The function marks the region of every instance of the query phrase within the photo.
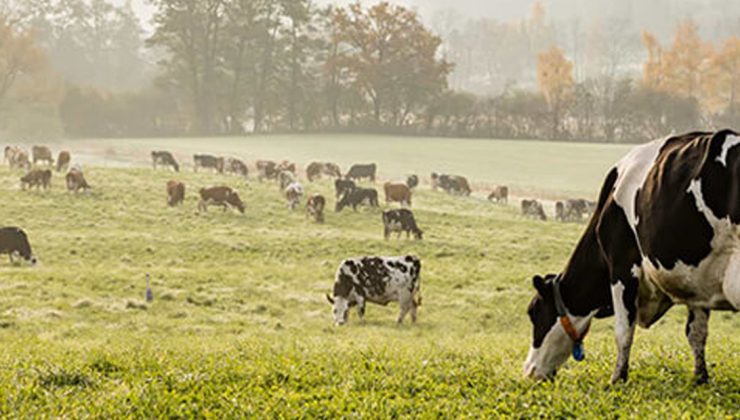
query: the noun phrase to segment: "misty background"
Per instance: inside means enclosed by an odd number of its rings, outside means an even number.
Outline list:
[[[621,142],[641,141],[675,131],[740,125],[737,91],[740,86],[740,2],[732,0],[456,0],[400,0],[384,3],[373,1],[229,0],[0,0],[2,15],[0,54],[0,132],[9,138],[235,135],[262,132],[373,132],[418,135],[499,138],[529,138]]]

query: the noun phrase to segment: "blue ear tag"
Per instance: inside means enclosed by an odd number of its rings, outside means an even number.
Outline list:
[[[582,342],[577,342],[573,344],[573,349],[572,353],[573,357],[577,362],[582,362],[585,358],[585,353]]]

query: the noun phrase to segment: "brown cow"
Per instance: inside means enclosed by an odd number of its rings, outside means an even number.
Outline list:
[[[44,164],[53,165],[54,162],[51,150],[45,146],[32,146],[32,153],[33,163],[35,164],[40,161],[46,163]]]
[[[76,193],[82,190],[86,191],[91,188],[87,182],[82,171],[77,168],[73,168],[66,174],[66,183],[68,191],[72,191]]]
[[[34,169],[29,172],[24,176],[20,180],[22,189],[34,187],[38,188],[42,187],[47,190],[51,185],[51,181],[52,173],[49,169],[44,170],[40,169]]]
[[[406,205],[411,206],[411,192],[410,188],[406,185],[402,183],[396,183],[386,182],[384,185],[385,197],[386,203],[394,202],[398,202],[402,205]]]
[[[173,180],[167,181],[166,191],[167,189],[168,200],[167,202],[169,206],[174,206],[180,204],[184,201],[185,193],[185,185],[181,182]]]
[[[507,186],[498,186],[489,194],[488,199],[489,201],[498,203],[503,204],[507,204],[508,200],[509,190]]]
[[[324,223],[324,210],[326,203],[326,199],[321,194],[315,194],[310,196],[307,202],[306,207],[306,217],[312,216],[316,223]]]
[[[71,156],[69,152],[67,151],[61,151],[58,156],[56,166],[56,172],[60,172],[67,169],[71,160]]]
[[[229,187],[225,186],[214,186],[216,187],[201,188],[199,192],[201,199],[198,206],[198,210],[205,212],[208,205],[215,205],[222,206],[224,212],[230,206],[236,208],[242,215],[245,211],[245,206],[238,194]]]

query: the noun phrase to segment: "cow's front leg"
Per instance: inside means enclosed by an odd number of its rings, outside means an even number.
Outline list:
[[[415,324],[417,320],[417,308],[418,306],[415,300],[412,298],[410,311],[411,321]]]
[[[686,335],[694,355],[694,378],[696,384],[702,384],[707,383],[709,378],[705,360],[705,349],[708,330],[709,310],[705,309],[690,307],[686,327]]]
[[[629,361],[631,348],[633,341],[637,312],[637,291],[638,281],[630,276],[627,280],[619,280],[612,285],[612,297],[615,315],[615,332],[617,348],[617,360],[615,369],[610,382],[613,384],[619,381],[626,381],[628,377]]]

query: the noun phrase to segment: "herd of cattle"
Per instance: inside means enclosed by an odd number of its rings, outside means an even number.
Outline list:
[[[556,220],[569,221],[591,214],[592,218],[562,273],[533,276],[534,295],[528,310],[534,336],[525,365],[525,375],[538,378],[553,378],[558,367],[572,354],[577,361],[584,359],[583,342],[593,318],[615,316],[618,357],[612,381],[626,380],[635,326],[649,327],[660,319],[672,305],[683,304],[690,310],[685,332],[694,353],[696,381],[702,383],[708,380],[704,351],[710,310],[739,311],[740,305],[740,149],[740,135],[729,130],[712,133],[693,133],[665,138],[637,147],[609,171],[596,204],[582,199],[555,203]],[[346,324],[350,308],[356,307],[361,322],[364,318],[366,302],[384,305],[396,301],[401,306],[397,322],[401,324],[408,313],[414,323],[421,300],[420,284],[421,260],[414,255],[391,257],[368,256],[343,260],[336,273],[332,294],[326,296],[332,307],[335,324]],[[378,208],[378,193],[374,188],[357,186],[360,180],[376,181],[376,164],[353,165],[344,177],[336,164],[313,162],[305,170],[310,183],[324,175],[335,177],[336,211],[365,204]],[[401,208],[382,212],[385,239],[395,232],[421,239],[423,234],[410,211],[412,192],[420,182],[414,174],[404,183],[384,183],[385,202],[400,202]],[[277,180],[292,210],[296,208],[305,190],[297,179],[295,163],[258,161],[259,179]],[[201,212],[213,205],[245,211],[245,206],[238,193],[225,185],[199,189]],[[0,253],[20,256],[31,263],[36,261],[25,233],[17,227],[0,228]],[[247,175],[248,169],[242,161],[206,155],[194,155],[194,168]],[[472,191],[465,177],[433,173],[431,179],[433,189],[439,188],[451,194],[470,195]],[[25,187],[49,188],[52,171],[48,169],[33,169],[20,180]],[[12,167],[32,169],[28,154],[18,148],[6,147],[5,158]],[[305,211],[318,222],[324,221],[325,196],[310,195]],[[167,183],[168,204],[177,205],[185,200],[185,184],[174,180]],[[67,187],[75,191],[89,188],[79,167],[67,172]],[[177,171],[181,168],[170,152],[151,152],[153,166],[164,165]],[[521,206],[523,214],[546,220],[542,204],[536,200],[523,200]],[[33,163],[55,164],[48,147],[32,148]],[[508,188],[500,185],[491,192],[488,200],[499,203],[508,202]],[[62,151],[57,160],[58,173],[69,165],[70,154]]]

